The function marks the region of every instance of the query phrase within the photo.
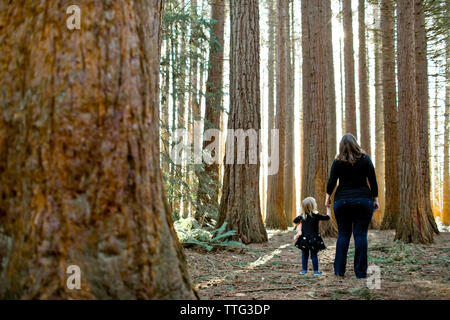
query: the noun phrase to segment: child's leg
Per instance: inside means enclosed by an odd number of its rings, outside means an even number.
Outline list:
[[[311,251],[311,258],[313,267],[313,271],[316,272],[320,271],[319,270],[318,262],[318,258],[317,251]]]
[[[302,251],[302,269],[303,271],[307,271],[308,267],[308,261],[309,255],[309,251],[303,250]]]

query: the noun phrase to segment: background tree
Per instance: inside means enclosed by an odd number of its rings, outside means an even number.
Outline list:
[[[327,61],[325,61],[326,53],[325,37],[326,35],[326,23],[324,23],[324,9],[326,0],[307,0],[302,3],[302,36],[303,42],[308,41],[308,45],[302,47],[303,57],[303,75],[309,74],[308,82],[304,83],[303,91],[304,93],[303,110],[304,127],[303,132],[303,160],[302,199],[311,196],[316,198],[318,206],[319,212],[324,213],[325,186],[328,178],[327,127],[327,114],[325,84],[325,78]],[[320,231],[323,236],[336,236],[337,232],[336,227],[332,221],[328,221],[320,224]]]
[[[384,129],[385,159],[385,193],[390,196],[385,198],[385,207],[381,229],[395,229],[400,208],[399,187],[399,142],[397,100],[395,77],[394,23],[394,8],[392,0],[381,0],[381,19],[382,61],[382,87],[383,97]]]
[[[195,297],[189,278],[184,255],[172,225],[171,213],[164,192],[159,159],[159,83],[160,45],[159,30],[163,1],[132,1],[120,0],[95,6],[89,1],[78,2],[83,13],[82,31],[69,31],[63,23],[68,3],[64,1],[47,2],[45,7],[36,2],[10,3],[0,11],[0,21],[8,21],[0,30],[0,38],[3,45],[0,67],[2,113],[0,117],[1,137],[0,143],[1,223],[11,241],[0,278],[0,297],[20,299],[106,299],[190,299]],[[81,290],[68,290],[66,286],[66,267],[77,263],[83,274]],[[113,18],[99,20],[100,16]]]
[[[370,112],[369,105],[368,82],[367,56],[366,39],[365,9],[365,0],[359,0],[358,13],[359,58],[359,64],[358,68],[359,74],[359,91],[360,113],[360,140],[362,148],[370,155],[371,153],[370,130]]]
[[[352,10],[351,0],[343,0],[343,21],[345,38],[344,36],[344,58],[345,80],[345,131],[352,134],[357,138],[356,119],[355,85],[354,55],[353,44]]]
[[[449,150],[450,144],[450,39],[447,35],[445,45],[446,43],[445,56],[445,69],[446,71],[445,75],[446,79],[445,90],[445,111],[444,116],[445,120],[444,125],[444,160],[443,199],[443,209],[442,220],[445,225],[450,225],[450,154]],[[450,13],[450,3],[447,1],[447,9],[446,7],[447,17]]]
[[[428,244],[433,242],[433,228],[428,219],[426,200],[423,190],[424,178],[420,168],[421,162],[421,142],[420,135],[417,135],[417,129],[420,125],[420,107],[417,101],[416,64],[415,41],[415,28],[414,1],[408,0],[398,0],[397,5],[398,14],[397,25],[398,71],[398,80],[400,127],[400,169],[400,214],[396,229],[395,239],[401,240],[405,242],[422,243]]]
[[[206,93],[205,116],[204,126],[205,130],[212,129],[220,129],[220,124],[223,101],[223,80],[224,36],[225,14],[225,4],[224,0],[214,0],[211,5],[211,18],[214,24],[211,31],[211,35],[208,68],[208,77],[206,87]],[[205,209],[210,210],[214,207],[218,206],[219,199],[220,171],[220,166],[216,163],[209,165],[205,164],[205,169],[206,179],[199,176],[199,198],[203,205],[208,208]],[[196,218],[201,221],[203,219],[201,213],[196,211]],[[204,139],[203,144],[204,150],[210,142]]]
[[[286,26],[287,33],[286,42],[287,80],[287,91],[286,118],[285,166],[284,175],[285,173],[284,184],[284,203],[287,225],[292,225],[292,221],[296,215],[295,200],[296,199],[295,195],[296,191],[295,184],[295,148],[294,125],[295,89],[295,64],[294,37],[295,39],[294,31],[294,11],[290,9],[294,6],[293,0],[290,0],[286,9],[287,13]]]
[[[416,86],[417,90],[418,117],[419,131],[420,155],[420,163],[419,167],[421,171],[423,184],[422,183],[425,209],[424,209],[428,222],[433,229],[435,233],[439,233],[436,225],[431,207],[431,200],[430,198],[431,188],[429,144],[429,106],[428,101],[429,97],[428,92],[428,75],[427,52],[427,43],[423,0],[414,0],[414,15],[415,19],[414,23],[415,39]]]
[[[327,134],[328,142],[327,146],[328,152],[328,166],[330,167],[337,153],[337,149],[336,144],[337,140],[336,135],[336,104],[335,81],[333,50],[332,23],[332,15],[331,0],[327,0],[324,4],[324,12],[325,34],[326,57],[325,61],[327,62],[325,81],[326,103],[328,115],[327,120]]]
[[[257,0],[242,1],[238,0],[230,0],[231,20],[230,75],[230,108],[228,124],[228,129],[259,130],[261,125],[260,112],[260,92],[259,85],[260,77],[259,70],[260,66],[259,55],[259,9]],[[223,187],[218,224],[219,227],[225,222],[229,223],[227,228],[236,231],[236,237],[244,243],[267,242],[267,234],[263,224],[259,200],[259,137],[258,139],[257,150],[258,164],[250,164],[248,151],[246,153],[245,164],[226,164],[225,169]],[[238,162],[236,148],[234,148],[234,163]],[[227,145],[232,142],[227,140]]]
[[[286,46],[287,40],[286,19],[288,18],[287,11],[287,4],[286,0],[277,0],[277,34],[276,39],[277,41],[276,50],[276,127],[279,132],[279,166],[278,171],[274,176],[272,182],[275,186],[270,195],[268,211],[265,223],[268,228],[285,230],[287,227],[284,203],[285,149],[286,151],[286,119],[287,97],[287,50]]]
[[[382,61],[381,46],[380,13],[378,0],[376,1],[374,7],[374,28],[373,32],[374,44],[374,56],[375,100],[375,147],[376,153],[374,153],[375,159],[375,164],[378,186],[378,190],[380,206],[380,210],[374,213],[374,218],[372,221],[372,228],[378,228],[381,224],[385,206],[385,154],[384,131],[384,120],[383,99],[382,76]]]
[[[275,31],[276,19],[275,0],[267,0],[267,4],[268,8],[267,12],[268,16],[268,32],[269,30],[268,39],[268,98],[268,154],[272,154],[272,149],[271,138],[270,134],[272,129],[275,129],[275,69]],[[266,208],[268,209],[270,205],[271,197],[271,193],[275,191],[275,185],[273,182],[273,175],[269,175],[267,179],[268,184],[267,189],[267,203]]]

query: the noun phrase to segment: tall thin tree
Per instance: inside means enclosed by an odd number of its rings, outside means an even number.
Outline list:
[[[357,136],[356,117],[355,87],[354,55],[353,44],[352,9],[351,0],[343,0],[343,14],[344,36],[344,59],[345,81],[345,131],[348,133],[352,133],[355,137]]]
[[[208,67],[208,74],[206,86],[205,111],[204,127],[205,131],[209,129],[221,129],[220,119],[223,107],[223,79],[224,57],[224,36],[225,14],[225,0],[214,0],[211,4],[211,18],[214,24],[211,30],[211,37]],[[216,161],[215,163],[205,165],[205,174],[199,176],[199,190],[198,195],[200,200],[204,206],[218,206],[219,202],[219,187],[220,169],[219,165]],[[210,144],[209,137],[204,136],[203,145],[204,150]],[[196,216],[198,220],[202,220],[203,216],[196,212]],[[213,152],[220,152],[221,145]]]
[[[399,137],[398,124],[397,99],[395,79],[395,60],[394,37],[394,9],[393,0],[381,0],[381,19],[382,61],[382,82],[383,102],[384,124],[385,162],[385,193],[390,196],[385,198],[385,207],[381,229],[395,229],[400,208],[399,187]]]
[[[290,9],[293,4],[293,1],[288,1],[286,25],[287,35],[286,41],[287,81],[287,86],[286,123],[285,157],[284,198],[284,203],[286,219],[288,225],[292,225],[292,221],[295,216],[295,206],[293,202],[295,198],[295,167],[294,122],[295,79],[295,66],[293,63],[293,48],[294,18]]]
[[[325,33],[326,59],[327,64],[325,81],[326,99],[327,112],[328,112],[327,122],[328,134],[327,132],[328,142],[328,164],[330,167],[336,155],[337,151],[336,122],[336,104],[335,81],[333,50],[332,25],[332,15],[331,0],[327,0],[324,4],[324,23],[326,24]]]
[[[431,206],[431,184],[429,156],[429,106],[428,101],[429,97],[428,90],[428,75],[427,52],[427,41],[423,0],[414,0],[414,15],[415,19],[414,23],[415,37],[415,52],[416,74],[417,99],[418,109],[419,140],[421,152],[420,153],[420,166],[423,184],[422,182],[425,209],[425,213],[429,221],[429,223],[437,234],[439,233],[437,226],[435,222]]]
[[[371,154],[370,129],[370,113],[369,104],[368,81],[367,55],[366,36],[365,11],[365,0],[359,0],[358,13],[359,58],[359,64],[358,68],[359,76],[359,92],[360,114],[360,140],[362,148],[369,154]]]
[[[445,77],[446,81],[445,86],[445,95],[444,126],[444,159],[443,163],[444,167],[443,170],[444,174],[443,183],[443,207],[442,222],[446,225],[450,225],[450,151],[450,83],[450,39],[447,35],[445,43],[446,43],[445,56]],[[450,14],[450,4],[448,1],[446,5],[446,11],[448,17]]]
[[[276,17],[275,4],[274,0],[268,0],[267,3],[268,8],[267,12],[268,16],[268,32],[269,30],[268,39],[268,98],[268,154],[270,155],[272,152],[271,130],[275,129],[274,115],[275,115],[275,45],[275,31]],[[267,196],[266,213],[265,213],[267,217],[267,209],[269,208],[270,198],[271,193],[274,192],[273,174],[267,177]]]
[[[287,228],[284,201],[284,187],[285,165],[286,124],[287,92],[287,57],[286,53],[287,35],[286,25],[287,13],[287,0],[277,0],[277,21],[276,28],[277,28],[276,63],[276,127],[279,133],[279,140],[278,144],[279,156],[279,164],[278,171],[274,176],[272,182],[275,186],[270,195],[268,211],[265,223],[268,228],[279,229],[283,230]]]
[[[378,186],[378,190],[380,206],[380,210],[374,213],[374,223],[372,227],[380,227],[385,205],[385,154],[384,131],[383,91],[382,84],[382,63],[381,44],[380,15],[379,4],[377,0],[374,5],[374,29],[373,33],[374,41],[374,67],[375,89],[375,147],[376,153],[374,153],[375,159],[375,164]]]
[[[228,123],[228,129],[236,130],[240,129],[245,130],[256,131],[257,143],[245,151],[245,164],[237,164],[237,148],[232,148],[234,136],[227,140],[227,157],[232,159],[233,164],[225,163],[225,169],[223,187],[218,224],[220,227],[224,222],[228,222],[228,228],[236,231],[234,238],[239,239],[244,243],[267,242],[267,234],[262,220],[259,196],[260,144],[258,133],[261,127],[260,108],[260,66],[259,11],[258,0],[243,1],[239,0],[230,0],[231,20],[230,73],[230,107]],[[249,152],[255,152],[256,164],[251,164]],[[250,146],[249,142],[245,145]]]

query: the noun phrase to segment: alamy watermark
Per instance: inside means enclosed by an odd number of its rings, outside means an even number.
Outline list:
[[[370,265],[367,271],[368,275],[366,283],[367,284],[367,288],[372,290],[375,289],[381,289],[381,269],[379,266],[375,265]]]
[[[169,149],[169,155],[171,159],[176,165],[189,164],[200,164],[205,163],[209,165],[214,164],[258,164],[259,153],[262,149],[260,144],[261,140],[261,130],[250,129],[246,130],[242,129],[227,129],[226,138],[225,157],[222,153],[222,148],[224,136],[223,132],[218,129],[208,129],[203,132],[201,122],[195,120],[193,128],[193,138],[190,140],[190,134],[187,129],[181,128],[174,130],[172,137],[173,146]],[[271,149],[268,158],[268,175],[273,175],[277,173],[279,168],[279,132],[277,128],[270,131]],[[203,149],[203,140],[210,143]]]
[[[66,10],[66,14],[69,15],[69,16],[66,21],[67,28],[70,30],[80,30],[81,28],[81,10],[79,6],[75,5],[70,5]]]
[[[66,273],[68,276],[66,281],[66,285],[69,290],[80,290],[81,288],[81,270],[79,266],[75,265],[71,265],[67,267]]]

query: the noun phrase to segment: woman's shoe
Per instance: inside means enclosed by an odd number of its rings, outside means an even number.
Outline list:
[[[314,271],[314,276],[322,276],[322,272],[316,271]]]
[[[303,270],[299,273],[302,275],[307,274],[307,270]]]

